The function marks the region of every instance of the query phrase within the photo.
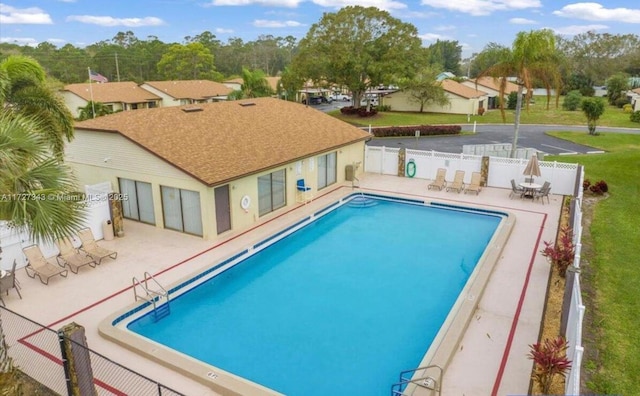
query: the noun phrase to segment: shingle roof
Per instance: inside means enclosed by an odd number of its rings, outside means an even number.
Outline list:
[[[119,133],[123,136],[210,186],[219,184],[342,146],[367,139],[370,134],[313,108],[296,103],[270,98],[245,99],[246,100],[138,110],[118,113],[76,123],[76,129]]]
[[[442,81],[442,86],[445,91],[449,92],[454,94],[468,99],[481,97],[487,95],[485,92],[477,90],[459,83],[453,80],[447,79]]]
[[[167,94],[176,99],[191,99],[199,101],[208,99],[214,97],[225,96],[232,92],[232,89],[220,83],[208,80],[180,80],[178,81],[149,81],[144,83],[154,88]]]
[[[476,81],[479,88],[483,86],[491,89],[496,91],[500,91],[500,81],[495,79],[492,77],[485,76],[480,78],[469,80],[475,83]],[[512,82],[507,81],[506,86],[505,93],[516,92],[518,91],[518,85]]]
[[[63,90],[72,92],[86,101],[92,100],[96,102],[107,103],[137,103],[161,100],[158,96],[140,87],[134,82],[110,82],[106,83],[82,83],[66,85]]]

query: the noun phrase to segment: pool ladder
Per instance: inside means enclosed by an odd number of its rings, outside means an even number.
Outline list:
[[[399,381],[391,386],[391,396],[426,395],[424,396],[441,395],[442,388],[443,369],[437,365],[431,365],[409,370],[402,371],[399,376]],[[423,371],[417,378],[413,378],[418,371]]]
[[[143,274],[143,282],[141,282],[134,276],[132,280],[135,300],[141,299],[152,304],[153,308],[154,318],[156,322],[170,314],[170,307],[169,303],[170,299],[169,294],[155,279],[148,271]],[[149,280],[154,283],[156,288],[153,289],[149,287]],[[141,288],[143,293],[138,293]],[[165,302],[161,303],[164,298]]]

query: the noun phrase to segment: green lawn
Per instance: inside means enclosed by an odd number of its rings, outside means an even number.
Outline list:
[[[382,112],[373,117],[365,118],[354,116],[344,116],[338,110],[328,113],[347,122],[360,126],[388,126],[434,124],[463,124],[476,122],[480,124],[495,123],[503,123],[502,117],[499,110],[489,110],[482,116],[471,116],[451,114],[429,113]],[[553,98],[549,110],[546,109],[546,97],[536,97],[536,103],[530,106],[528,111],[524,110],[521,116],[521,123],[526,124],[586,125],[586,119],[582,111],[565,111],[561,109],[562,97],[559,109],[555,109],[555,102]],[[640,128],[640,124],[631,122],[629,118],[629,114],[614,106],[607,106],[605,112],[598,121],[597,126]],[[514,111],[505,110],[506,123],[514,123]]]
[[[598,350],[598,361],[586,360],[582,366],[592,373],[587,389],[582,391],[603,394],[633,395],[638,393],[640,381],[640,254],[640,140],[640,135],[606,134],[591,136],[585,133],[555,132],[550,135],[606,150],[607,154],[545,157],[545,160],[582,163],[585,167],[585,177],[593,182],[605,180],[609,187],[609,197],[597,203],[591,225],[590,241],[583,239],[583,243],[593,246],[593,255],[585,258],[589,263],[588,275],[581,279],[595,290],[594,309],[589,307],[585,315],[592,315],[595,330],[598,334],[595,345],[586,345],[586,348]]]

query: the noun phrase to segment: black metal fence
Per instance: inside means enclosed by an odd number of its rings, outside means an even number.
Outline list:
[[[72,343],[74,348],[84,348],[90,358],[91,370],[93,374],[93,385],[98,395],[115,395],[122,396],[126,395],[147,396],[157,395],[168,396],[183,396],[183,394],[165,386],[118,363],[60,334],[55,330],[48,328],[18,314],[0,305],[0,323],[8,349],[8,354],[13,360],[15,366],[32,378],[56,393],[67,396],[69,379],[66,373],[61,345],[63,340]]]

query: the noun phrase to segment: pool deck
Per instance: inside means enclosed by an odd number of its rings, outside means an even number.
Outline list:
[[[387,194],[459,204],[478,205],[515,214],[516,220],[511,236],[496,265],[472,319],[444,375],[443,395],[523,395],[528,393],[532,363],[526,356],[529,350],[528,345],[537,342],[542,316],[550,266],[540,252],[544,246],[543,241],[553,241],[557,232],[562,196],[550,195],[550,204],[516,198],[510,199],[508,189],[484,188],[479,195],[427,190],[428,180],[366,174],[361,178],[359,191]],[[167,285],[249,246],[261,239],[353,191],[350,183],[321,191],[311,203],[288,208],[285,212],[268,216],[249,230],[231,233],[218,241],[205,241],[200,238],[131,221],[125,220],[125,237],[99,243],[118,252],[117,260],[104,259],[101,265],[95,268],[83,267],[78,274],[69,273],[68,278],[54,277],[46,286],[37,279],[28,278],[24,270],[19,270],[17,276],[21,284],[21,300],[13,290],[3,297],[8,308],[32,320],[57,330],[72,321],[85,327],[89,347],[115,361],[180,392],[190,395],[217,395],[211,389],[105,339],[98,334],[98,323],[109,315],[133,302],[132,277],[142,278],[144,272],[150,272],[162,285]]]

